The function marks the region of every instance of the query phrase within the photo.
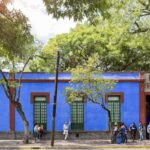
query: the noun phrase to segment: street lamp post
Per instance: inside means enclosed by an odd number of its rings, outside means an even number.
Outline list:
[[[56,68],[55,83],[55,88],[54,95],[53,106],[52,121],[52,125],[51,140],[51,146],[54,146],[55,132],[55,124],[56,114],[56,110],[57,96],[58,82],[58,75],[59,65],[60,53],[58,50],[57,55]]]

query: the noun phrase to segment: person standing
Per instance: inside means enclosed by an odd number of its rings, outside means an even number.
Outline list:
[[[120,129],[121,127],[121,131],[122,143],[127,143],[127,129],[124,123],[122,123]]]
[[[67,140],[68,136],[69,129],[70,123],[69,121],[69,123],[65,122],[63,126],[63,133],[65,137],[64,136],[64,140]]]
[[[44,130],[43,125],[42,125],[38,127],[39,139],[42,139],[43,134]]]
[[[34,127],[34,131],[33,129],[35,141],[35,143],[38,138],[39,140],[39,137],[38,130],[39,126],[37,123]]]
[[[119,124],[115,123],[112,129],[111,143],[113,144],[116,143],[116,137],[118,133],[118,125]]]
[[[147,127],[147,131],[149,139],[150,139],[150,121]]]
[[[141,142],[144,138],[144,127],[140,121],[139,128],[139,132]]]
[[[136,136],[137,128],[135,123],[134,122],[130,125],[129,130],[131,133],[131,137],[133,141],[135,140]]]

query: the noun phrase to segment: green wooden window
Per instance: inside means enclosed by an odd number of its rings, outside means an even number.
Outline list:
[[[35,124],[42,125],[43,125],[45,130],[47,129],[47,108],[46,97],[35,97],[34,104],[34,127],[35,125]]]
[[[84,103],[82,99],[83,98],[77,98],[79,99],[75,99],[77,100],[71,104],[71,130],[78,130],[76,131],[80,130],[84,130]]]
[[[112,124],[120,122],[121,118],[121,107],[120,100],[120,96],[108,96],[108,108],[111,112],[111,120]]]

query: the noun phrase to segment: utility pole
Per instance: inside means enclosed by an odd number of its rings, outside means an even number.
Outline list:
[[[58,82],[58,77],[59,65],[60,53],[58,50],[57,55],[56,68],[55,83],[55,89],[54,93],[53,108],[52,120],[52,124],[51,139],[51,146],[54,146],[55,132],[55,124],[56,114],[56,110],[57,96]]]

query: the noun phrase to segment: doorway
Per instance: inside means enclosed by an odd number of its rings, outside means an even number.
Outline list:
[[[149,123],[150,121],[150,95],[146,95],[146,128]],[[148,137],[147,130],[146,131],[146,139],[150,139],[150,137]]]
[[[45,97],[37,96],[39,97],[35,97],[34,104],[34,108],[33,106],[34,110],[34,127],[36,124],[40,126],[42,125],[44,128],[45,131],[47,128],[47,110],[46,97]]]

